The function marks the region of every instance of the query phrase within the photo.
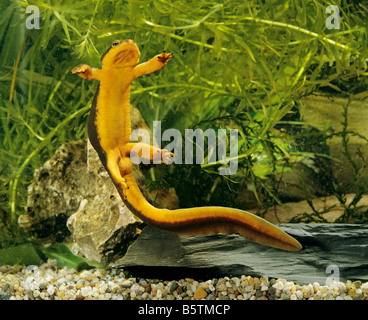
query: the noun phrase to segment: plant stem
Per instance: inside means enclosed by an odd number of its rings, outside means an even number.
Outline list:
[[[9,102],[12,102],[13,98],[13,95],[15,87],[15,83],[18,69],[21,56],[22,53],[25,45],[26,39],[26,37],[25,36],[21,44],[16,60],[13,74],[12,79],[10,90],[9,98]]]
[[[325,36],[316,33],[306,29],[290,24],[281,22],[262,19],[251,17],[244,17],[243,20],[249,21],[253,21],[257,23],[261,23],[268,24],[268,25],[291,29],[308,35],[319,39],[330,44],[338,47],[345,50],[353,50],[353,49],[346,45],[344,45],[328,38]]]
[[[134,90],[130,93],[133,95],[137,94],[141,94],[144,92],[150,91],[162,88],[175,87],[181,87],[189,89],[196,89],[204,91],[207,91],[220,94],[223,95],[228,95],[236,97],[245,97],[242,95],[236,95],[233,93],[223,90],[216,89],[197,85],[185,83],[166,83],[168,84],[150,86]]]
[[[84,107],[75,112],[58,124],[44,139],[37,147],[34,151],[29,154],[20,167],[17,172],[11,187],[10,208],[10,223],[15,229],[17,224],[16,215],[16,200],[17,188],[20,176],[25,168],[34,156],[38,154],[51,140],[55,135],[73,119],[77,117],[82,115],[90,109],[90,103],[89,103]]]

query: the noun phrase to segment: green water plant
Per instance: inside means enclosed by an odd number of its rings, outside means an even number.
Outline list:
[[[40,246],[30,242],[1,249],[0,250],[0,265],[40,265],[49,259],[56,260],[61,267],[73,268],[79,271],[81,270],[97,268],[102,269],[106,267],[103,264],[88,260],[76,255],[70,250],[68,246],[62,243],[55,243],[48,246]]]

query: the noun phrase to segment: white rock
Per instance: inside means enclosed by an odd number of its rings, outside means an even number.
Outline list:
[[[299,290],[297,292],[296,290],[296,295],[299,300],[302,300],[303,298],[303,292]]]
[[[30,289],[33,291],[40,289],[39,288],[39,282],[35,281],[30,285]]]
[[[245,287],[245,291],[248,292],[252,292],[254,288],[255,287],[249,285]]]
[[[243,296],[244,300],[248,300],[252,297],[251,293],[247,293],[249,294],[243,294]]]
[[[157,292],[156,296],[158,299],[162,297],[162,291],[161,290],[157,290]]]
[[[26,271],[27,275],[28,273],[39,272],[39,270],[38,266],[34,265],[30,265],[26,267]]]
[[[238,277],[234,277],[230,279],[233,280],[237,288],[238,287],[240,286],[240,279]]]
[[[139,284],[136,283],[131,286],[131,291],[134,292],[138,290],[139,290],[140,287]]]
[[[88,288],[89,287],[82,287],[80,291],[81,295],[85,297],[87,297],[89,295],[90,291]]]
[[[361,285],[361,289],[368,290],[368,282],[366,282]]]
[[[30,276],[26,278],[25,285],[27,289],[30,289],[31,288],[31,284],[32,284],[35,278],[32,276]]]
[[[65,283],[66,279],[63,277],[61,278],[60,278],[56,281],[61,284],[64,283]]]
[[[73,280],[73,276],[71,274],[67,274],[65,277],[66,281],[72,281]]]
[[[193,295],[193,293],[189,288],[186,292],[188,296],[192,297]],[[157,292],[158,294],[159,289]]]
[[[50,297],[51,296],[55,293],[55,287],[52,285],[50,285],[47,289],[47,291]]]
[[[145,300],[149,298],[149,293],[145,292],[142,294],[142,299]]]
[[[313,284],[313,288],[315,292],[318,291],[318,290],[320,286],[321,285],[317,282],[314,282]]]
[[[286,291],[291,289],[291,287],[295,284],[293,282],[289,282],[287,281],[284,285],[284,290]]]
[[[280,290],[280,291],[284,289],[284,285],[281,281],[277,281],[273,286],[275,289]]]

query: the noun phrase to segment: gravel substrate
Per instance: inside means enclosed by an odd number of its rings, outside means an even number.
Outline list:
[[[107,270],[95,269],[78,272],[74,269],[63,268],[59,267],[56,261],[50,261],[40,266],[0,266],[0,300],[198,300],[202,299],[211,300],[368,300],[368,282],[364,283],[360,281],[333,282],[328,286],[317,283],[306,285],[300,285],[281,279],[270,279],[266,276],[259,277],[244,276],[238,277],[213,279],[205,281],[198,281],[194,279],[185,279],[170,281],[163,281],[139,278],[127,278],[122,270]]]

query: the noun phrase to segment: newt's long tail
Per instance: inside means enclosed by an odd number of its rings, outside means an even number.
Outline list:
[[[237,233],[250,240],[261,244],[290,251],[299,251],[302,247],[298,241],[274,225],[263,219],[251,213],[237,209],[222,207],[199,207],[187,209],[179,209],[175,210],[161,209],[156,208],[149,204],[142,194],[134,179],[133,175],[130,174],[124,177],[127,181],[128,189],[123,191],[119,191],[127,206],[134,214],[148,224],[163,229],[182,234],[196,235],[203,234],[214,234],[219,233],[232,234]]]

